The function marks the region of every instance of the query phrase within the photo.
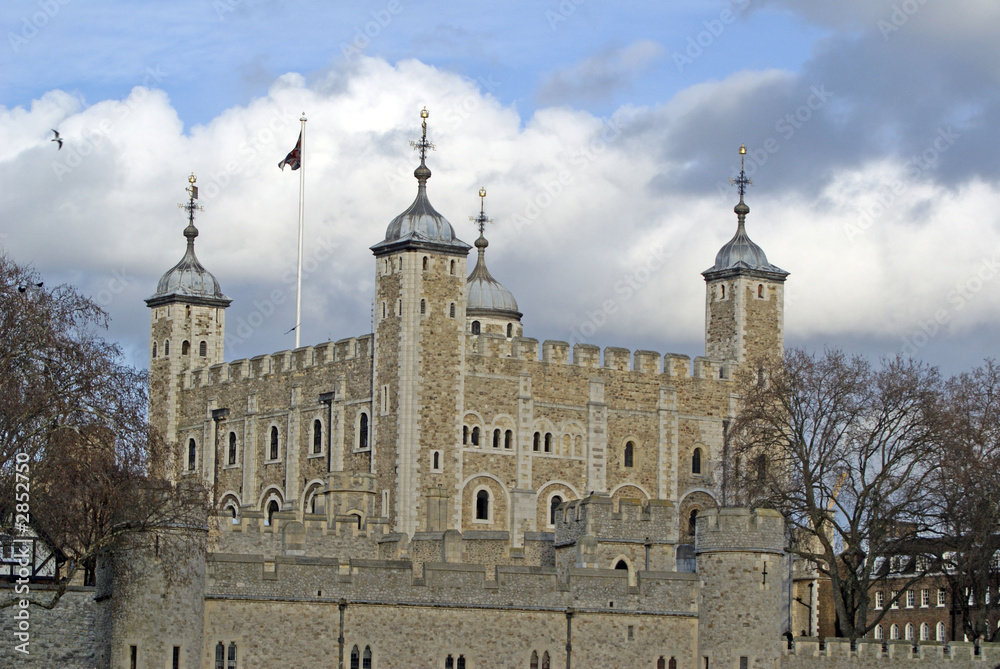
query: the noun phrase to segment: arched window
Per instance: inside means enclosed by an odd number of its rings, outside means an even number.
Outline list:
[[[313,454],[322,453],[323,433],[322,423],[319,419],[315,419],[313,425]]]
[[[542,656],[541,669],[551,669],[550,664],[550,658],[549,654],[546,650]]]
[[[429,264],[429,260],[427,256],[423,256],[422,261],[422,268],[424,271],[428,270]]]
[[[720,286],[721,292],[720,294],[721,298],[721,299],[725,299],[725,286],[724,284]]]
[[[471,331],[473,335],[479,335],[481,332],[481,325],[479,321],[472,321],[471,327]]]
[[[907,623],[904,629],[905,640],[912,641],[914,640],[914,625],[911,623]]]
[[[698,513],[698,509],[692,509],[689,515],[688,534],[692,536],[695,535],[696,529],[696,522]]]
[[[535,432],[533,436],[533,451],[538,452],[540,449],[540,440],[541,436],[539,432]]]
[[[764,297],[763,290],[763,285],[759,283],[757,290],[757,294],[758,298],[762,298]]]
[[[157,356],[157,344],[158,343],[154,342],[152,348],[152,358],[156,358]]]
[[[661,656],[657,661],[657,666],[656,664],[657,669],[666,669],[666,662],[665,658]]]
[[[420,314],[423,315],[426,313],[426,301],[425,299],[421,299],[420,304]]]
[[[358,646],[355,645],[351,650],[350,661],[350,669],[360,669],[360,652]]]
[[[506,330],[506,334],[507,338],[512,338],[513,328],[511,323],[508,323],[507,326]]]
[[[629,568],[627,564],[624,559],[620,559],[615,565],[615,570],[623,570],[628,571]]]
[[[874,636],[875,640],[884,640],[884,632],[883,628],[881,624],[880,624],[875,627]]]
[[[362,655],[362,669],[372,669],[372,654],[370,646],[366,646]]]
[[[454,318],[455,318],[456,308],[455,310],[455,305],[454,303],[450,303],[449,310],[449,317]]]
[[[550,502],[549,515],[549,525],[555,525],[556,519],[556,514],[559,506],[563,501],[563,497],[556,495],[551,498]]]
[[[231,642],[228,648],[228,658],[227,669],[237,669],[237,647],[235,643]]]
[[[204,340],[202,340],[199,345],[199,356],[203,357],[207,356],[207,342]]]
[[[190,345],[189,341],[185,340],[182,343],[182,355],[188,355],[190,351]]]
[[[225,669],[225,646],[221,641],[217,643],[215,651],[215,665],[216,669]]]
[[[445,669],[454,669],[454,660],[453,656],[449,654],[446,659],[445,662]]]
[[[766,456],[762,453],[757,456],[755,464],[757,480],[758,483],[765,483],[767,476],[767,463]]]
[[[668,663],[668,669],[677,669],[677,662],[675,657],[671,657]]]
[[[233,524],[238,524],[238,511],[236,506],[237,505],[233,504],[228,507],[231,517]]]
[[[432,469],[436,470],[440,470],[440,452],[434,450],[432,458]]]
[[[450,274],[453,275],[455,274],[455,260],[451,260],[450,263]]]
[[[170,349],[169,340],[165,340],[164,345],[164,355],[168,357],[170,353]]]
[[[920,640],[926,641],[930,640],[930,628],[928,623],[924,622],[925,623],[921,623],[920,630]]]
[[[480,430],[478,426],[472,427],[471,436],[471,441],[472,445],[478,446],[479,442]]]
[[[494,429],[493,436],[493,449],[500,449],[500,441],[501,431],[498,429]]]
[[[481,520],[485,521],[489,520],[490,495],[488,491],[484,490],[479,490],[476,495],[476,520]]]
[[[366,412],[362,412],[360,415],[358,427],[358,450],[367,450],[369,447],[369,420]]]
[[[467,445],[469,442],[469,428],[467,425],[463,426],[463,434],[462,441],[463,445]]]
[[[193,438],[189,439],[188,450],[188,470],[195,470],[196,463],[197,447],[196,442]]]
[[[267,508],[266,521],[268,525],[272,525],[274,516],[279,510],[279,506],[276,500],[272,500],[268,503]]]
[[[945,641],[946,631],[945,622],[938,622],[936,626],[936,636],[935,640],[941,642]]]
[[[385,302],[383,300],[382,305],[382,316],[384,319],[387,315],[387,306]]]
[[[460,655],[457,660],[455,669],[466,669],[466,661],[464,655]]]
[[[544,438],[544,452],[549,453],[551,452],[552,434],[547,432]]]
[[[893,623],[890,628],[890,640],[899,640],[899,628],[898,624]]]
[[[504,449],[508,450],[512,448],[512,430],[506,430],[504,434]]]
[[[397,300],[397,314],[398,316],[402,316],[402,302],[401,300]]]
[[[274,460],[278,459],[279,447],[279,437],[278,428],[275,426],[271,426],[270,430],[269,459]]]
[[[692,474],[700,475],[702,472],[702,453],[700,448],[696,448],[693,453],[692,458],[692,466],[691,468]]]
[[[230,432],[228,436],[228,465],[235,465],[237,460],[237,440],[235,432]]]
[[[533,651],[531,655],[530,661],[529,665],[530,669],[539,669],[539,660],[537,652]]]
[[[624,451],[624,466],[628,468],[632,468],[634,464],[634,443],[630,441],[626,443]]]

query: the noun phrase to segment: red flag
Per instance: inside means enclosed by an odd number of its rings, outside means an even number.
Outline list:
[[[300,130],[300,134],[296,145],[278,165],[282,172],[286,165],[290,167],[292,171],[297,170],[301,167],[301,152],[302,134]]]

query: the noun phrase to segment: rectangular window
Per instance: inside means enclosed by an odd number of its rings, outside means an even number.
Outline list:
[[[388,411],[388,385],[383,385],[381,389],[381,412],[384,416]]]
[[[740,669],[748,669],[749,664],[747,656],[741,656],[740,659]]]
[[[946,590],[943,588],[938,589],[937,598],[937,607],[944,607],[946,604]]]
[[[137,645],[130,645],[130,669],[137,669]]]
[[[906,593],[906,608],[914,608],[915,604],[915,590],[908,590]]]
[[[627,628],[627,633],[629,641],[634,639],[634,626],[630,625]]]
[[[890,607],[892,609],[898,609],[899,607],[898,597],[899,591],[893,590],[891,595],[892,601]]]
[[[925,589],[921,591],[921,607],[925,608],[930,606],[930,590]]]
[[[883,609],[884,605],[885,593],[882,591],[877,591],[875,594],[875,602],[874,609]]]
[[[172,665],[172,669],[179,669],[180,665],[180,646],[174,646],[173,648]]]

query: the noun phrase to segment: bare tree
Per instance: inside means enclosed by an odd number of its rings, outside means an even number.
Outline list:
[[[734,424],[730,449],[732,475],[727,477],[727,499],[754,506],[770,506],[784,513],[790,533],[790,550],[831,580],[840,635],[856,640],[875,627],[885,610],[868,619],[870,593],[891,574],[886,556],[912,554],[915,540],[928,529],[928,511],[932,502],[933,457],[939,444],[935,409],[941,386],[936,370],[906,359],[889,360],[874,369],[864,359],[833,350],[819,356],[791,349],[782,360],[763,361],[757,369],[743,369],[738,378],[743,407]],[[908,581],[895,586],[901,594],[931,566],[920,560],[922,569],[912,572]]]
[[[936,477],[937,505],[934,509],[940,537],[935,543],[942,566],[942,574],[950,586],[952,606],[964,634],[974,641],[993,641],[999,637],[996,622],[999,603],[997,597],[989,598],[989,589],[995,593],[1000,582],[1000,565],[996,562],[1000,551],[1000,369],[993,360],[987,360],[983,366],[953,378],[946,384],[941,413],[945,441],[935,468]]]
[[[107,323],[107,315],[93,302],[68,285],[47,289],[37,274],[0,255],[0,363],[5,374],[0,375],[0,535],[12,536],[30,532],[50,548],[58,563],[54,589],[45,591],[35,603],[52,608],[75,577],[82,572],[85,580],[91,580],[97,558],[121,545],[122,540],[159,542],[186,535],[180,529],[204,523],[205,495],[197,488],[172,486],[163,476],[167,444],[147,425],[147,375],[124,364],[118,347],[98,336]],[[0,600],[0,607],[11,605],[16,598]]]

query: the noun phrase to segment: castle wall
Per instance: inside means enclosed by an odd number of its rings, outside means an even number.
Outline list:
[[[94,600],[95,588],[71,586],[52,610],[32,605],[28,610],[28,655],[17,651],[17,646],[23,642],[14,635],[21,620],[15,618],[21,607],[8,607],[0,609],[0,627],[4,632],[4,641],[0,646],[0,666],[48,669],[55,667],[62,669],[91,669],[95,666],[101,637],[95,625],[96,605]],[[50,587],[36,584],[31,586],[31,593],[45,599]],[[5,598],[14,594],[13,587],[0,587],[0,596]]]
[[[972,643],[953,642],[947,646],[938,642],[887,641],[884,646],[882,642],[863,640],[859,641],[855,650],[850,650],[850,642],[845,639],[826,639],[822,650],[819,641],[796,639],[791,648],[783,647],[780,665],[782,669],[886,669],[903,665],[916,669],[982,669],[1000,664],[1000,644],[982,644],[978,656]]]

